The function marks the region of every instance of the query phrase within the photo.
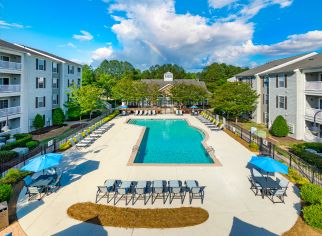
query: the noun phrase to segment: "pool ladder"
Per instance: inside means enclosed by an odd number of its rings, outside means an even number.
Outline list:
[[[208,146],[210,147],[207,147],[206,152],[207,150],[207,153],[215,152],[214,148],[212,146]]]

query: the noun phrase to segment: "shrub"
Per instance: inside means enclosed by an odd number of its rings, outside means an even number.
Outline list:
[[[18,155],[17,153],[13,151],[9,151],[5,150],[6,151],[0,151],[0,162],[6,162],[13,159]]]
[[[280,137],[284,137],[288,135],[289,131],[289,129],[286,121],[283,116],[279,115],[280,116],[277,116],[272,125],[270,132],[273,136]]]
[[[60,145],[59,150],[62,151],[69,149],[72,145],[71,144],[69,141],[66,142]]]
[[[299,144],[293,145],[290,151],[304,160],[310,164],[315,166],[320,169],[322,169],[322,158],[318,155],[314,153],[306,151],[306,149],[313,149],[320,153],[322,153],[322,143],[302,143],[304,144]]]
[[[310,184],[306,184],[301,187],[301,191],[300,192],[302,200],[308,203],[313,204],[322,204],[322,187],[318,185],[309,183]]]
[[[302,210],[304,219],[307,224],[313,227],[318,229],[322,229],[322,204],[315,204],[313,205],[305,206]]]
[[[12,135],[17,139],[15,140],[19,140],[29,136],[29,134],[27,133],[18,133],[20,134],[16,134]]]
[[[26,147],[30,150],[34,149],[35,148],[39,145],[39,141],[33,140],[31,141],[30,141],[26,143]]]
[[[31,173],[32,172],[22,171],[18,170],[20,169],[10,169],[6,175],[2,178],[0,180],[0,185],[3,184],[10,184],[12,185],[18,182]]]
[[[35,129],[39,129],[44,127],[45,123],[44,119],[43,118],[40,114],[37,114],[34,119],[33,122],[33,126]]]
[[[288,177],[290,181],[299,185],[309,184],[309,180],[308,179],[303,177],[299,172],[292,168],[289,168],[289,170]]]
[[[249,148],[253,151],[258,151],[259,149],[259,147],[257,143],[253,142],[252,142],[250,143],[249,144]]]
[[[1,148],[1,150],[10,150],[17,147],[25,147],[27,142],[31,141],[32,139],[32,135],[30,134],[24,134],[23,138],[18,139],[16,142],[6,144],[6,145]],[[19,136],[17,137],[21,137],[23,136]]]
[[[61,108],[57,108],[53,110],[53,115],[52,113],[53,119],[53,125],[62,125],[64,122],[65,118],[63,110]]]
[[[9,201],[10,198],[13,190],[12,191],[12,186],[8,184],[1,184],[0,187],[0,202],[7,201]]]

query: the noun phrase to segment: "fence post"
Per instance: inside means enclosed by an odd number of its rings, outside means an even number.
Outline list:
[[[311,182],[314,183],[314,178],[315,170],[313,168],[312,173],[312,177]]]
[[[272,147],[273,151],[272,156],[274,160],[275,158],[275,145],[271,143],[273,145],[273,149]]]
[[[290,153],[289,158],[289,167],[292,167],[292,155]]]
[[[240,138],[243,139],[243,131],[241,127],[240,130]]]

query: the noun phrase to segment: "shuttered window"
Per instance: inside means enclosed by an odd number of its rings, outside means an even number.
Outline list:
[[[285,88],[287,88],[287,78],[288,80],[287,74],[284,75],[285,79]]]
[[[276,108],[278,108],[278,96],[276,96]]]
[[[287,96],[285,96],[285,110],[287,110]]]
[[[278,79],[278,75],[276,75],[276,88],[278,88],[278,81],[279,83]]]

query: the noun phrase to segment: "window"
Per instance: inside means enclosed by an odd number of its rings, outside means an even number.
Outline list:
[[[46,78],[42,77],[37,77],[36,80],[36,88],[46,88]]]
[[[46,104],[46,99],[45,99],[46,97],[44,96],[42,97],[36,97],[35,100],[35,107],[38,108],[44,107],[46,106],[45,102]]]
[[[279,96],[279,108],[284,108],[285,106],[285,97],[283,96]]]
[[[0,56],[0,60],[9,62],[9,57],[7,56]]]
[[[289,123],[287,124],[288,126],[289,132],[290,134],[294,134],[294,124]]]
[[[320,73],[319,76],[319,81],[322,81],[322,73]]]
[[[79,66],[77,69],[78,73],[82,72],[81,71],[81,68]]]
[[[58,64],[54,62],[53,61],[52,68],[52,72],[54,73],[58,73]]]
[[[68,74],[74,74],[74,66],[68,65]]]
[[[279,82],[278,80],[279,84],[279,87],[285,87],[285,77],[279,77]]]
[[[44,70],[45,72],[46,68],[46,60],[40,59],[36,59],[36,70]]]
[[[267,93],[265,96],[265,104],[268,105],[269,101],[269,95]]]
[[[4,109],[9,107],[8,104],[9,103],[8,100],[0,100],[0,109]]]
[[[9,85],[9,78],[0,78],[0,85]]]
[[[53,82],[52,87],[55,88],[59,88],[59,79],[55,78],[53,78]]]
[[[53,94],[53,105],[58,105],[59,103],[59,95],[57,94]]]

